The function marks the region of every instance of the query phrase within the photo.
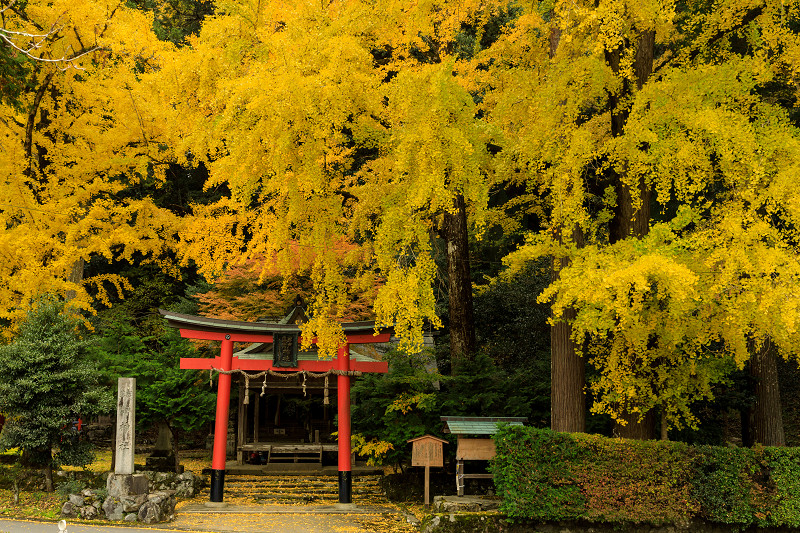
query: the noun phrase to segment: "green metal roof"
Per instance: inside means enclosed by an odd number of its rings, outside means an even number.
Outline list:
[[[528,420],[524,417],[450,417],[442,416],[441,419],[444,423],[444,433],[450,433],[458,435],[492,435],[498,431],[498,424],[503,423],[510,425],[521,425]]]

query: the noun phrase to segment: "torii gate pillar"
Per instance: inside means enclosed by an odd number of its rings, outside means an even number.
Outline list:
[[[337,378],[338,424],[338,460],[339,504],[352,504],[351,428],[350,407],[350,396],[351,376],[339,374]],[[338,370],[349,373],[350,367],[349,345],[345,344],[338,349],[337,357],[338,361]]]
[[[223,503],[227,440],[231,383],[232,379],[230,373],[224,373],[230,371],[232,367],[233,343],[230,335],[226,335],[221,344],[221,364],[223,372],[219,373],[213,450],[210,495],[210,503]]]

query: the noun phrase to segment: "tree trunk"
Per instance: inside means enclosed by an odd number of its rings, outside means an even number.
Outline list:
[[[576,316],[576,309],[565,309],[563,319],[551,326],[551,427],[552,431],[571,432],[586,432],[585,362],[577,353],[576,347],[571,335],[572,331],[571,324]],[[569,259],[554,259],[552,266],[552,281],[558,278],[560,270],[569,265]],[[583,234],[577,226],[573,231],[573,241],[579,246],[583,246]]]
[[[611,171],[617,197],[617,207],[610,225],[609,241],[612,244],[630,236],[641,238],[649,233],[651,191],[642,178],[636,186],[640,205],[636,205],[630,186],[625,183],[622,174]],[[634,65],[637,89],[641,89],[652,73],[655,37],[655,31],[644,31],[640,36]],[[630,88],[627,79],[624,79],[621,94],[613,94],[609,97],[611,108],[611,132],[614,137],[623,135],[629,112],[628,107],[619,105],[630,97]],[[624,48],[621,46],[614,50],[606,52],[606,60],[615,73],[619,73],[620,61]]]
[[[85,262],[83,258],[78,258],[73,264],[68,276],[68,281],[78,285],[82,284],[84,278]],[[73,290],[67,290],[65,296],[68,301],[74,299],[77,295],[77,291]]]
[[[585,385],[585,367],[583,359],[576,354],[575,346],[571,336],[571,327],[570,322],[574,319],[576,314],[574,309],[567,309],[564,314],[563,320],[551,326],[551,427],[552,431],[569,432],[585,432],[586,428]]]
[[[46,449],[43,457],[47,460],[47,463],[43,470],[45,478],[45,492],[53,492],[54,490],[53,472],[52,463],[52,449]]]
[[[654,410],[649,410],[640,420],[638,414],[626,413],[621,413],[621,418],[626,421],[625,426],[619,423],[615,423],[613,433],[615,437],[640,440],[650,440],[655,439],[656,433],[656,421],[657,417]]]
[[[447,257],[449,312],[450,348],[451,364],[462,358],[468,360],[472,358],[476,350],[476,341],[474,325],[472,287],[469,259],[469,253],[467,219],[464,195],[457,195],[454,200],[455,213],[444,213],[443,232],[447,248]]]
[[[44,470],[45,480],[45,492],[54,492],[53,472],[52,465],[47,465]]]
[[[610,177],[614,184],[617,197],[617,204],[614,216],[609,226],[609,242],[613,244],[628,237],[642,238],[649,233],[651,191],[642,178],[635,186],[639,201],[635,202],[634,195],[630,185],[626,183],[623,174],[612,170]],[[655,33],[652,29],[641,33],[639,37],[634,65],[637,89],[641,89],[652,72],[654,51]],[[614,434],[624,438],[641,439],[654,439],[656,435],[656,413],[648,412],[641,420],[629,413],[623,413],[623,419],[627,421],[627,425],[615,424]],[[623,103],[629,100],[631,90],[628,81],[624,78],[620,94],[611,94],[609,98],[611,109],[611,132],[615,137],[623,134],[630,109]],[[614,72],[618,74],[625,43],[614,50],[606,52],[606,60]]]
[[[749,362],[749,371],[754,380],[755,394],[755,402],[751,410],[750,423],[751,438],[747,440],[752,444],[760,444],[764,446],[785,446],[785,438],[782,420],[781,404],[776,359],[776,346],[768,337],[760,349],[755,350]]]
[[[585,361],[577,355],[576,347],[572,337],[571,323],[577,314],[574,308],[565,310],[563,320],[551,326],[550,334],[551,340],[551,427],[552,431],[571,432],[586,432]],[[553,13],[549,37],[549,58],[554,59],[560,42],[562,31],[557,14]],[[554,281],[558,278],[560,270],[569,265],[569,261],[563,258],[554,260],[551,266],[551,280]],[[573,232],[573,239],[579,246],[583,246],[583,235],[577,226]],[[559,230],[559,240],[562,235]]]
[[[177,427],[173,429],[171,424],[169,425],[172,435],[172,452],[174,456],[174,468],[176,474],[181,474],[180,467],[180,462],[178,453],[179,447],[178,440],[179,434],[179,430]]]

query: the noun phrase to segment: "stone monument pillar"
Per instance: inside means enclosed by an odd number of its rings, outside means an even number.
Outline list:
[[[118,382],[116,455],[115,472],[108,474],[107,487],[109,496],[120,498],[132,495],[146,494],[148,490],[148,482],[146,476],[142,474],[134,474],[135,428],[135,392],[136,382],[135,378],[125,378],[119,377]]]
[[[115,474],[134,474],[135,427],[135,416],[136,382],[135,378],[127,378],[119,377],[118,381],[117,426]]]

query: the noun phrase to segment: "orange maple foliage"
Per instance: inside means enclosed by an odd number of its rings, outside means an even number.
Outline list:
[[[305,303],[311,300],[313,289],[312,279],[308,272],[299,272],[286,277],[282,276],[279,268],[274,261],[269,261],[263,258],[255,258],[230,267],[214,281],[214,289],[196,295],[200,305],[200,313],[205,316],[223,319],[253,321],[260,320],[277,321],[284,317],[300,298]],[[372,284],[356,283],[353,277],[346,277],[345,282],[349,289],[344,305],[339,305],[336,310],[338,317],[343,321],[372,320],[374,316],[371,306],[375,292],[381,284],[380,280],[374,279]],[[353,246],[340,246],[341,253],[349,251]]]

